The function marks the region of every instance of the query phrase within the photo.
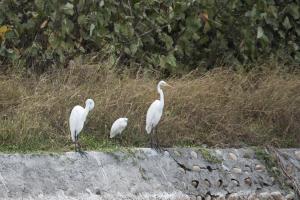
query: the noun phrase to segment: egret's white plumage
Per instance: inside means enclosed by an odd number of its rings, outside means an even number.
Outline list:
[[[151,133],[152,129],[156,127],[160,120],[162,115],[164,104],[164,100],[155,100],[150,106],[147,112],[146,119],[146,131],[149,135]]]
[[[69,124],[70,128],[71,136],[72,141],[75,142],[75,150],[76,148],[76,143],[78,139],[78,137],[82,129],[83,129],[84,123],[89,112],[90,111],[94,108],[94,101],[91,99],[87,99],[85,103],[85,108],[84,108],[81,106],[77,105],[72,109],[69,120]]]
[[[157,90],[160,95],[160,99],[159,100],[155,100],[150,106],[147,112],[146,119],[146,131],[149,135],[155,127],[156,127],[160,120],[163,112],[164,104],[164,96],[161,86],[171,86],[164,81],[160,81],[157,86]]]
[[[128,118],[120,118],[116,120],[112,125],[110,133],[110,138],[112,138],[119,134],[121,134],[126,127],[128,122]]]

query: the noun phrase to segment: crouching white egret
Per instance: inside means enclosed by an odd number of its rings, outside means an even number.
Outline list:
[[[116,120],[112,125],[110,133],[110,138],[112,138],[116,136],[117,135],[121,134],[127,126],[128,122],[128,118],[120,118]]]
[[[86,119],[89,112],[90,111],[94,108],[94,101],[91,99],[87,99],[85,103],[85,108],[79,105],[77,105],[72,109],[69,120],[70,131],[71,133],[71,138],[74,143],[75,147],[75,151],[81,151],[80,149],[80,145],[78,142],[78,138],[81,131],[83,129],[84,123]]]
[[[146,119],[146,131],[148,134],[152,134],[150,136],[150,143],[152,149],[153,147],[153,134],[157,135],[156,136],[156,147],[160,146],[159,145],[157,133],[157,126],[161,118],[163,112],[164,104],[164,96],[161,86],[167,86],[172,87],[164,81],[160,81],[157,86],[157,90],[160,96],[160,98],[159,100],[155,100],[150,106],[147,112]]]

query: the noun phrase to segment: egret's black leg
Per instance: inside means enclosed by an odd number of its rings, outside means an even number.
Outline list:
[[[150,148],[153,148],[153,132],[151,132],[150,135]]]
[[[113,139],[114,144],[116,144],[117,146],[118,142],[118,141],[116,137],[111,138]]]
[[[119,135],[118,140],[119,145],[122,146],[122,135],[123,134]]]
[[[87,153],[81,150],[81,146],[78,142],[78,153],[82,156],[83,156],[87,157]]]
[[[79,137],[78,133],[75,137],[76,145],[77,147],[76,152],[78,152],[81,156],[85,156],[88,157],[86,155],[87,153],[81,150],[81,146],[79,142],[78,141]]]
[[[156,129],[155,132],[156,136],[155,134],[156,142],[156,148],[158,151],[162,151],[162,149],[159,143],[158,132],[158,127],[154,128]]]
[[[75,134],[75,139],[74,144],[75,148],[75,152],[77,152],[77,138],[78,140],[76,132],[76,130],[74,134]]]

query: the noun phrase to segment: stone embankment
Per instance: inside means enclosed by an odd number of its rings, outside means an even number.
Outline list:
[[[263,199],[278,200],[285,199],[289,200],[297,199],[297,185],[300,181],[300,151],[296,149],[284,149],[278,150],[278,162],[269,162],[275,159],[268,159],[269,153],[258,153],[252,149],[216,149],[194,148],[177,148],[175,149],[168,149],[159,153],[150,149],[132,149],[115,152],[87,152],[86,156],[71,152],[60,154],[0,154],[0,199],[98,199],[102,200],[119,199],[146,199],[195,200],[226,199],[230,200],[247,199],[252,200]],[[289,178],[282,178],[284,173]]]

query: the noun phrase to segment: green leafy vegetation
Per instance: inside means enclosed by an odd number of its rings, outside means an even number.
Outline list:
[[[272,173],[275,178],[278,177],[279,177],[280,173],[279,169],[278,171],[276,160],[271,156],[273,155],[268,154],[264,148],[257,147],[253,147],[255,154],[255,156],[256,158],[264,163],[268,172]]]
[[[274,178],[277,183],[283,188],[287,190],[291,188],[288,187],[288,185],[284,179],[284,177],[280,170],[279,171],[278,166],[275,158],[263,148],[257,147],[253,147],[253,151],[254,149],[256,159],[260,160],[261,162],[265,164],[266,168],[266,169]]]
[[[2,0],[0,4],[0,65],[23,66],[41,71],[50,66],[57,67],[65,64],[74,57],[81,54],[94,54],[93,60],[109,59],[118,67],[128,66],[134,69],[145,68],[162,70],[165,74],[179,73],[197,68],[202,69],[212,68],[221,64],[233,66],[268,58],[278,59],[292,68],[300,64],[300,8],[299,1],[295,0],[288,1],[268,0],[249,1],[227,0],[202,1],[198,0],[176,0],[161,1],[151,0],[139,1],[135,0],[125,1],[114,0],[110,1],[98,0],[91,1],[83,0],[71,0],[67,1],[51,0],[26,0],[22,1],[8,0]]]
[[[223,161],[219,159],[210,149],[204,148],[203,147],[198,149],[199,151],[203,157],[203,158],[209,162],[214,163],[220,163]]]

